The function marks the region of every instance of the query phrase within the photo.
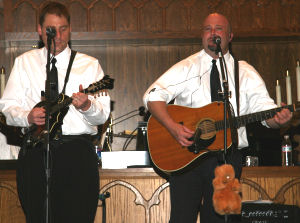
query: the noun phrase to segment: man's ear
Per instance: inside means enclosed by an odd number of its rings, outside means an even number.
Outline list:
[[[40,24],[38,24],[37,30],[39,35],[42,36],[42,28]]]
[[[229,42],[231,42],[233,38],[233,36],[234,36],[232,32],[230,32],[229,37]]]

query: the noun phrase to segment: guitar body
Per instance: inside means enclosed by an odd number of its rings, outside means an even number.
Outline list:
[[[181,170],[198,160],[203,155],[211,151],[224,150],[224,132],[225,126],[224,117],[224,106],[223,102],[214,102],[212,103],[200,108],[191,108],[175,105],[169,105],[167,109],[171,117],[177,122],[182,124],[190,129],[195,131],[193,138],[194,143],[192,147],[182,147],[170,134],[167,129],[158,122],[154,117],[150,117],[147,130],[148,136],[148,142],[150,155],[154,164],[163,171],[168,172],[173,172]],[[227,115],[227,148],[237,143],[237,129],[249,123],[266,120],[272,118],[275,114],[283,109],[287,109],[292,112],[300,110],[300,101],[298,103],[254,113],[236,117],[234,117],[232,113],[230,116]]]
[[[165,172],[171,172],[180,171],[209,151],[216,151],[224,149],[224,130],[214,131],[200,131],[199,134],[195,134],[195,137],[201,137],[200,144],[202,144],[196,153],[192,152],[186,147],[182,147],[171,135],[165,127],[158,122],[155,118],[151,116],[148,122],[147,132],[148,136],[148,143],[150,155],[153,162],[159,169]],[[175,105],[169,105],[167,108],[169,114],[176,122],[182,124],[190,129],[195,131],[199,126],[210,127],[215,121],[224,120],[223,114],[224,114],[223,110],[224,106],[222,102],[215,102],[200,108],[192,108]],[[227,148],[231,146],[232,142],[231,133],[228,128],[227,135]]]

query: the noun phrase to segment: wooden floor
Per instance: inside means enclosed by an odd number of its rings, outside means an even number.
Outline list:
[[[110,192],[110,197],[106,199],[106,223],[161,223],[168,222],[170,209],[169,196],[169,185],[167,181],[155,173],[152,168],[131,168],[116,170],[100,169],[100,179],[101,193]],[[261,199],[266,200],[272,200],[277,203],[300,205],[300,167],[247,167],[243,169],[241,181],[242,185],[242,195],[244,201]],[[20,206],[16,190],[15,174],[15,170],[2,170],[0,172],[0,223],[21,223],[25,222],[24,215]],[[102,223],[102,202],[100,200],[95,223]]]

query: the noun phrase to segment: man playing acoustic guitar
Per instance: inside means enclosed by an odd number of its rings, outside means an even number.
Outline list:
[[[97,125],[105,123],[110,114],[110,97],[105,94],[96,97],[85,94],[84,86],[97,91],[98,87],[90,86],[94,82],[99,83],[104,76],[103,71],[97,59],[81,53],[73,54],[68,45],[71,29],[69,12],[62,3],[50,2],[41,9],[38,32],[43,42],[46,47],[29,51],[16,58],[15,62],[2,98],[0,102],[0,109],[6,117],[7,124],[28,128],[33,126],[37,129],[45,125],[45,107],[36,106],[41,100],[41,92],[45,91],[46,69],[48,48],[47,41],[49,34],[53,35],[51,51],[51,69],[50,76],[57,72],[58,84],[54,82],[52,92],[57,85],[58,93],[63,91],[65,85],[65,96],[58,101],[64,100],[62,110],[69,108],[65,116],[61,114],[55,117],[55,113],[51,114],[51,119],[58,119],[61,115],[63,120],[56,122],[62,125],[58,127],[54,138],[50,138],[50,175],[49,208],[46,201],[45,144],[42,137],[38,140],[32,135],[26,136],[27,140],[22,147],[18,159],[17,182],[19,197],[28,223],[39,223],[48,222],[63,223],[72,222],[93,223],[98,203],[99,183],[98,160],[90,136],[97,134]],[[73,65],[69,66],[72,56],[75,55]],[[50,109],[56,108],[56,104],[52,102]],[[65,78],[69,68],[70,68],[69,78]]]
[[[237,104],[239,105],[239,114],[243,115],[275,108],[277,107],[269,96],[264,82],[256,70],[243,60],[238,62],[239,96],[236,97],[235,80],[235,60],[229,52],[229,44],[232,40],[233,36],[230,25],[226,17],[217,13],[213,13],[206,18],[203,25],[202,42],[204,49],[174,65],[149,87],[144,96],[144,102],[155,119],[150,118],[148,125],[148,138],[150,154],[154,164],[163,171],[171,172],[179,170],[184,173],[172,174],[169,178],[170,186],[171,210],[170,223],[195,223],[200,211],[200,223],[218,223],[224,222],[224,217],[215,213],[212,203],[213,190],[212,183],[216,166],[220,165],[223,161],[217,153],[207,152],[205,146],[201,145],[212,132],[211,141],[207,140],[208,148],[212,150],[220,150],[224,148],[223,137],[218,135],[218,131],[222,128],[223,124],[214,114],[220,113],[221,118],[223,114],[222,102],[212,102],[221,100],[213,89],[222,91],[223,87],[220,82],[216,88],[217,83],[221,78],[221,71],[218,57],[216,50],[218,41],[223,52],[228,74],[228,80],[229,90],[233,96],[228,99],[237,115]],[[238,150],[248,145],[245,128],[237,121],[238,131],[238,149],[229,149],[228,154],[228,160],[235,168],[236,176],[240,177],[242,165],[241,154]],[[290,120],[293,114],[286,107],[275,112],[262,123],[272,128],[279,128]],[[188,168],[197,158],[197,154],[193,153],[195,148],[190,149],[196,141],[200,144],[198,152],[205,151],[206,157],[193,168]],[[166,106],[174,98],[174,105]],[[212,76],[217,72],[217,78]],[[217,139],[222,143],[218,144]],[[183,160],[184,162],[177,166]],[[236,98],[240,101],[237,103]]]

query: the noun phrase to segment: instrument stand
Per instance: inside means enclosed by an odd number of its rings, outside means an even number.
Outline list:
[[[50,208],[50,180],[51,176],[50,161],[50,129],[49,131],[50,123],[50,117],[51,99],[50,101],[51,90],[50,73],[50,56],[52,40],[53,42],[55,35],[54,36],[47,33],[47,48],[48,46],[47,55],[46,73],[45,96],[45,109],[46,113],[45,120],[45,125],[44,144],[46,153],[45,154],[45,164],[46,186],[45,207],[45,222],[48,223],[50,222],[50,216],[49,212]]]
[[[101,193],[99,196],[99,200],[103,201],[102,202],[102,223],[106,223],[106,199],[110,197],[110,193],[108,192],[104,193]]]

